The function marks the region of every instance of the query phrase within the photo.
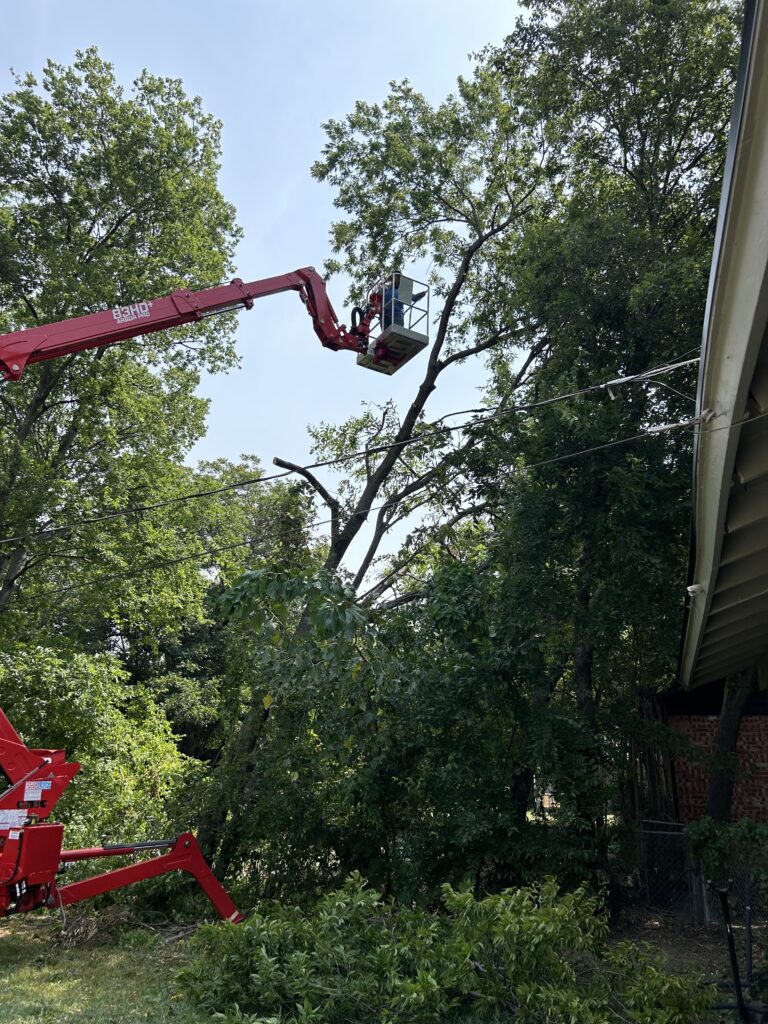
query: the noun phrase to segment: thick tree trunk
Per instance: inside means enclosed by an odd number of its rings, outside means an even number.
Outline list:
[[[744,710],[747,701],[754,688],[757,674],[753,668],[741,672],[735,685],[731,687],[726,685],[724,689],[723,703],[718,722],[713,751],[713,762],[709,783],[707,813],[716,821],[727,822],[731,816],[731,808],[735,774],[734,756]]]
[[[589,545],[585,544],[578,559],[577,564],[580,581],[576,595],[576,602],[574,610],[573,656],[574,662],[573,675],[575,692],[578,709],[584,723],[591,729],[594,724],[595,709],[593,685],[593,669],[594,645],[587,639],[591,594],[586,577],[591,556]]]
[[[236,818],[241,813],[248,796],[252,794],[256,785],[252,769],[248,762],[261,737],[268,714],[259,704],[250,708],[230,743],[231,747],[227,753],[225,770],[234,766],[240,777],[238,784],[240,799],[234,804],[220,792],[214,800],[210,801],[200,817],[197,839],[203,854],[214,866],[221,877],[225,875],[229,867],[236,845],[231,839],[232,826],[227,830],[226,821],[231,810]]]
[[[26,547],[20,545],[1,557],[0,558],[0,612],[5,610],[15,595],[17,583],[31,561],[31,557]]]
[[[595,705],[593,676],[594,646],[589,637],[589,621],[591,593],[584,576],[591,554],[589,547],[585,545],[578,560],[579,573],[583,582],[577,591],[574,612],[573,647],[573,683],[580,725],[584,733],[583,758],[583,775],[577,800],[579,815],[585,822],[594,821],[596,813],[595,794],[599,786],[600,755],[598,742],[595,732]]]
[[[588,566],[591,558],[591,548],[586,542],[578,560],[580,583],[576,594],[573,641],[573,680],[579,723],[583,733],[582,760],[580,775],[574,796],[578,819],[577,831],[594,851],[587,861],[587,868],[594,872],[605,871],[607,867],[607,849],[604,816],[604,800],[602,770],[602,748],[596,721],[597,710],[594,686],[594,664],[595,648],[590,632],[591,594]]]
[[[532,768],[526,766],[515,774],[510,784],[510,801],[513,812],[513,818],[519,827],[525,826],[533,788],[534,778],[534,773]]]
[[[586,726],[591,729],[594,727],[595,711],[593,684],[593,667],[594,649],[592,645],[577,640],[574,649],[574,684],[579,711]],[[583,591],[584,605],[588,604],[588,595]],[[580,603],[583,598],[580,593]]]

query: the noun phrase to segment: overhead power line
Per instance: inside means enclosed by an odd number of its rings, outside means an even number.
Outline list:
[[[601,390],[611,393],[611,388],[636,383],[654,382],[655,377],[699,362],[699,357],[658,365],[638,374],[617,378],[537,401],[515,405],[500,404],[494,408],[483,407],[455,411],[443,415],[434,423],[439,424],[447,419],[462,415],[486,414],[464,423],[447,426],[430,425],[430,429],[400,441],[376,445],[327,460],[320,460],[289,470],[247,478],[212,488],[198,490],[155,502],[109,510],[62,525],[0,539],[0,545],[8,545],[57,536],[98,523],[153,511],[189,501],[197,500],[296,475],[302,471],[332,467],[415,444],[427,444],[441,434],[447,434],[486,424],[504,416],[530,411]]]
[[[246,547],[253,547],[255,541],[251,539],[201,551],[167,560],[155,560],[142,567],[133,566],[129,571],[94,577],[88,580],[58,588],[44,589],[35,596],[44,598],[87,588],[121,579],[148,574],[159,569],[166,568],[192,561],[201,561],[211,556]],[[698,418],[687,420],[655,427],[627,437],[618,439],[518,467],[512,475],[517,476],[532,470],[593,454],[599,451],[627,444],[642,439],[678,430],[695,428]],[[266,532],[260,540],[277,540],[295,533],[295,527],[281,531]],[[405,503],[409,498],[404,498],[397,501],[385,501],[368,509],[366,515],[388,506],[395,507]],[[311,520],[304,525],[310,529],[330,524],[332,520],[328,518]],[[741,423],[713,429],[735,429]]]

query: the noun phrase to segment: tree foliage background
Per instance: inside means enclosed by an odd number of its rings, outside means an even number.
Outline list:
[[[336,191],[330,270],[346,270],[356,301],[383,266],[427,266],[437,311],[421,383],[404,413],[389,405],[311,431],[318,460],[345,459],[324,477],[291,463],[294,484],[234,486],[259,472],[253,461],[186,468],[183,457],[203,429],[204,403],[193,395],[199,368],[232,363],[228,320],[33,367],[20,385],[4,388],[0,465],[2,701],[29,740],[61,743],[96,764],[108,739],[120,750],[106,794],[120,773],[131,783],[94,809],[84,788],[73,803],[83,830],[111,830],[119,816],[136,836],[180,812],[194,816],[204,848],[246,906],[265,896],[313,896],[356,869],[399,900],[433,900],[444,881],[486,892],[555,872],[565,883],[605,879],[616,822],[631,824],[666,798],[651,755],[670,741],[648,710],[674,673],[689,513],[691,438],[695,368],[689,365],[625,385],[619,379],[688,360],[698,350],[733,88],[738,20],[735,6],[707,0],[532,0],[508,39],[476,56],[475,70],[434,107],[407,81],[326,126],[327,144],[312,172]],[[126,96],[108,66],[91,50],[66,69],[49,63],[40,85],[27,77],[0,104],[0,287],[4,331],[226,275],[238,229],[216,185],[219,127],[175,82],[144,74]],[[485,409],[459,419],[431,419],[429,401],[443,373],[456,374],[473,358],[487,361]],[[103,519],[106,510],[171,501],[147,513]],[[319,540],[310,523],[321,506],[331,529]],[[230,488],[192,502],[173,499],[220,487]],[[76,713],[85,692],[90,713]]]

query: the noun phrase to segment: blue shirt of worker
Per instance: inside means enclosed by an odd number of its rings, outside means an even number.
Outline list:
[[[384,292],[382,316],[382,326],[385,328],[394,322],[395,325],[404,326],[404,304],[399,298],[399,274],[386,285]]]

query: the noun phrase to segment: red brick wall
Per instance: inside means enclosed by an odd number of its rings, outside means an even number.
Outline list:
[[[757,821],[768,822],[768,715],[743,717],[737,744],[738,775],[735,782],[732,806],[732,819],[746,818]],[[680,819],[684,822],[697,821],[706,811],[709,770],[707,766],[676,757],[675,763]],[[678,732],[687,736],[692,743],[706,751],[711,752],[718,720],[716,716],[696,715],[688,716],[676,715],[669,718],[669,725]]]

